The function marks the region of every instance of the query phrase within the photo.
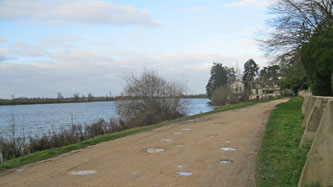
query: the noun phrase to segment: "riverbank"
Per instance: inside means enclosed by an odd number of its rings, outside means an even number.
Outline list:
[[[263,139],[257,161],[256,172],[256,183],[258,187],[285,186],[297,186],[304,165],[306,160],[306,156],[309,150],[310,145],[303,147],[299,146],[304,130],[301,126],[302,120],[301,109],[303,98],[299,97],[296,97],[287,102],[277,105],[277,107],[272,113],[266,125],[266,131]]]
[[[22,157],[10,160],[0,164],[0,173],[8,169],[16,168],[21,166],[27,164],[47,159],[75,150],[81,149],[91,145],[95,145],[99,143],[115,139],[137,133],[161,127],[169,124],[174,123],[180,122],[197,118],[216,113],[234,109],[248,106],[256,104],[261,102],[250,102],[248,103],[244,103],[238,104],[219,107],[218,109],[209,112],[181,118],[175,120],[167,121],[162,122],[158,124],[130,129],[123,131],[115,133],[99,136],[95,138],[70,145],[62,147],[50,149],[38,152],[33,153]]]

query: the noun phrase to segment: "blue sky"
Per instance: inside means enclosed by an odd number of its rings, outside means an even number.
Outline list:
[[[205,87],[209,78],[209,72],[213,62],[220,62],[227,66],[242,67],[247,60],[252,58],[262,67],[268,65],[268,61],[258,47],[254,39],[259,29],[264,29],[267,16],[267,6],[271,0],[172,0],[164,1],[142,0],[48,0],[0,0],[0,98],[9,98],[13,94],[17,97],[23,96],[30,97],[56,97],[56,92],[62,92],[64,96],[71,96],[77,92],[81,94],[106,95],[111,91],[113,95],[120,95],[125,83],[124,78],[129,75],[139,75],[145,68],[155,70],[163,77],[170,80],[187,84],[189,94],[205,93]]]

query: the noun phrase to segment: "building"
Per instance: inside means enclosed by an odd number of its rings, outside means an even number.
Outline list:
[[[243,94],[244,92],[244,85],[241,81],[237,81],[233,83],[230,85],[230,87],[232,91],[232,93],[237,94]]]
[[[235,81],[237,82],[230,83],[228,87],[230,91],[228,94],[227,99],[227,104],[235,104],[240,102],[247,101],[247,94],[245,93],[245,89],[244,84],[240,81]]]
[[[257,82],[252,82],[251,91],[251,93],[249,97],[249,100],[256,100],[267,99],[272,98],[281,97],[281,91],[279,86],[277,85],[266,85],[262,82],[256,81]]]

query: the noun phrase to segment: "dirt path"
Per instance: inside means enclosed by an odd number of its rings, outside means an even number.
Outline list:
[[[260,140],[264,131],[264,125],[272,109],[278,104],[288,100],[282,99],[270,102],[216,114],[180,123],[170,125],[147,132],[137,134],[100,144],[59,156],[55,158],[33,164],[28,165],[0,176],[0,186],[82,186],[142,186],[146,187],[155,186],[200,186],[204,187],[213,186],[221,187],[240,186],[254,186],[254,163]],[[236,150],[222,149],[220,148],[235,148]]]

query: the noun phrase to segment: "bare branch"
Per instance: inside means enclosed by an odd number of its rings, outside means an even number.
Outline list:
[[[304,43],[308,42],[314,33],[320,30],[324,30],[333,26],[333,0],[281,0],[270,7],[271,13],[276,16],[267,22],[272,29],[271,31],[261,33],[261,39],[258,39],[260,46],[266,53],[266,55],[273,58],[274,62],[285,63],[296,63],[297,55],[298,51],[300,50]]]
[[[178,83],[169,82],[164,79],[160,77],[153,71],[147,71],[146,69],[142,76],[136,77],[132,75],[125,79],[127,84],[122,95],[127,97],[125,99],[119,100],[116,102],[117,106],[117,111],[121,119],[131,126],[138,126],[147,125],[160,122],[160,121],[177,118],[182,116],[186,114],[186,107],[185,103],[181,100],[181,96],[185,93],[185,86]]]

